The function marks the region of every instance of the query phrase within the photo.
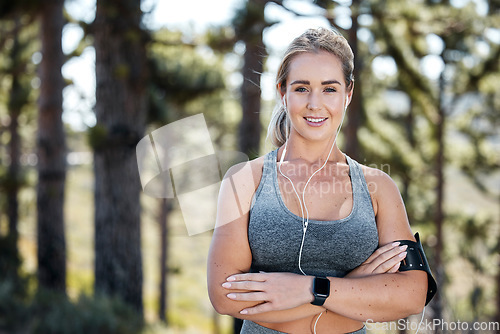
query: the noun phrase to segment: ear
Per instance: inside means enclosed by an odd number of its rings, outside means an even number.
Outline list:
[[[286,93],[286,88],[280,83],[278,84],[277,85],[277,91],[279,94],[280,95],[280,99],[284,99],[283,98]]]
[[[351,89],[346,95],[345,106],[347,107],[351,102],[353,95],[353,91],[355,90]]]
[[[277,90],[280,96],[280,99],[283,105],[286,106],[286,93],[285,89],[282,88],[281,84],[278,84],[277,86]]]

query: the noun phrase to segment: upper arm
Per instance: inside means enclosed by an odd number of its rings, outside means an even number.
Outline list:
[[[370,168],[366,168],[365,173],[365,177],[368,185],[374,208],[379,236],[379,245],[381,246],[397,240],[410,240],[415,241],[410,226],[404,203],[398,188],[394,181],[385,173],[379,170]]]
[[[376,219],[379,236],[379,246],[385,245],[396,240],[410,240],[415,241],[409,222],[404,203],[398,188],[394,181],[384,172],[377,170],[371,173],[366,177],[374,205]],[[411,270],[413,271],[398,272],[399,275],[408,277],[410,284],[414,287],[413,292],[414,290],[424,303],[427,287],[427,275],[424,271],[418,270]]]
[[[214,231],[208,257],[207,270],[208,287],[210,299],[215,309],[220,313],[227,313],[234,302],[225,297],[227,291],[221,286],[228,276],[237,273],[248,272],[250,268],[252,257],[247,235],[249,214],[252,198],[259,180],[258,169],[251,161],[236,166],[230,169],[222,181],[218,201],[216,227]],[[240,302],[241,307],[245,305]]]

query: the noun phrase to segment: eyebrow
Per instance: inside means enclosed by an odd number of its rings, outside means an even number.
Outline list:
[[[296,80],[292,82],[291,85],[302,84],[306,85],[310,85],[310,81],[306,80]],[[341,83],[339,81],[335,80],[327,80],[320,83],[323,85],[337,84],[341,85]]]

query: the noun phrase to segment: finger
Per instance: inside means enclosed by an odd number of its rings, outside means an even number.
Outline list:
[[[229,299],[237,301],[266,301],[266,293],[262,292],[250,292],[246,293],[230,293],[226,295]]]
[[[240,281],[257,281],[264,282],[266,279],[266,274],[264,273],[245,273],[241,274],[235,274],[230,276],[225,280],[229,282]]]
[[[365,262],[366,263],[370,263],[382,254],[395,248],[400,245],[400,242],[394,242],[385,245],[379,248],[373,253],[368,258]]]
[[[386,272],[391,273],[396,273],[398,271],[401,264],[401,261],[400,261]]]
[[[251,308],[243,309],[244,310],[240,311],[240,314],[245,315],[253,315],[261,313],[268,312],[273,310],[272,304],[267,302],[258,305]]]
[[[230,289],[246,290],[253,291],[262,291],[264,287],[264,282],[246,281],[234,281],[232,282],[224,282],[222,285],[223,288]]]
[[[374,271],[374,273],[383,273],[387,272],[397,265],[399,266],[401,261],[406,257],[407,253],[408,252],[404,251],[389,259],[380,264]]]
[[[381,254],[375,259],[374,259],[371,263],[375,269],[376,268],[383,264],[387,261],[393,258],[406,251],[407,247],[407,245],[402,245],[404,246],[395,247]]]
[[[386,261],[399,253],[403,251],[399,246],[401,242],[392,242],[394,243],[387,244],[381,247],[374,252],[362,265],[365,266],[365,271],[369,273],[383,273],[380,269],[376,272],[377,268],[378,268]]]

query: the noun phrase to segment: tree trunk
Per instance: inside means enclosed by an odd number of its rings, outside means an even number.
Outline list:
[[[354,77],[356,81],[355,83],[354,92],[346,117],[347,118],[344,131],[345,135],[345,153],[352,158],[358,161],[362,155],[360,151],[360,144],[357,134],[362,122],[364,115],[363,105],[362,84],[360,78],[362,70],[362,60],[358,48],[358,41],[357,34],[358,32],[359,0],[354,0],[351,7],[352,11],[352,17],[351,15],[352,25],[348,32],[348,40],[355,57],[354,62]]]
[[[7,203],[7,214],[9,230],[8,238],[9,240],[9,245],[13,247],[12,252],[8,252],[14,255],[13,259],[16,264],[16,268],[12,268],[11,272],[17,276],[17,271],[19,262],[17,246],[18,236],[18,216],[19,208],[18,195],[20,187],[20,153],[21,139],[19,133],[19,124],[18,120],[21,112],[21,108],[27,103],[27,96],[24,88],[21,83],[20,77],[23,72],[22,49],[19,37],[22,26],[19,19],[15,18],[15,27],[13,33],[13,45],[10,54],[13,66],[10,70],[11,78],[11,87],[9,96],[8,107],[10,122],[8,129],[10,136],[10,140],[8,144],[8,151],[10,158],[10,163],[7,170],[6,186],[5,184]]]
[[[97,123],[90,136],[94,151],[95,193],[95,292],[118,296],[142,314],[143,310],[142,293],[143,276],[142,271],[140,215],[140,193],[141,189],[136,161],[135,146],[144,134],[147,105],[145,86],[146,80],[146,58],[144,33],[140,28],[142,13],[140,9],[140,0],[97,0],[96,18],[93,27],[96,55],[96,115]]]
[[[263,31],[267,24],[264,17],[264,9],[267,1],[261,0],[249,0],[246,5],[246,18],[245,23],[252,22],[248,26],[244,25],[240,27],[236,27],[237,35],[242,37],[245,44],[244,63],[242,68],[243,80],[241,88],[242,119],[239,128],[239,150],[247,155],[250,159],[254,159],[259,155],[260,147],[261,123],[260,124],[261,90],[260,83],[264,65],[264,61],[267,54],[265,46],[263,42]],[[243,323],[242,319],[233,318],[233,333],[239,333]]]
[[[2,186],[5,190],[7,205],[8,233],[5,239],[0,236],[0,242],[4,242],[5,244],[0,255],[0,271],[4,271],[6,278],[17,282],[21,262],[17,245],[18,241],[18,216],[19,208],[18,195],[20,187],[20,149],[21,139],[19,133],[19,124],[18,120],[22,107],[26,102],[21,83],[20,76],[23,72],[22,50],[19,39],[21,27],[20,20],[15,18],[15,23],[13,34],[13,43],[10,54],[12,68],[7,69],[11,77],[11,87],[9,95],[8,108],[10,120],[8,127],[8,132],[10,136],[7,149],[10,159],[10,163],[7,169],[7,174]]]
[[[436,234],[437,242],[435,250],[435,257],[436,279],[437,283],[440,288],[440,291],[444,291],[443,285],[444,281],[444,264],[442,260],[442,254],[444,247],[443,233],[444,215],[444,188],[445,182],[444,178],[445,152],[444,132],[446,115],[442,101],[445,89],[444,74],[441,74],[440,81],[440,99],[438,109],[438,113],[437,122],[435,130],[435,141],[437,144],[435,171],[436,179],[436,206],[434,220],[436,228]],[[433,307],[434,313],[433,318],[438,319],[442,319],[442,308],[443,302],[440,293],[437,293],[434,302]],[[436,332],[440,332],[439,328]]]
[[[54,0],[52,1],[45,1],[41,7],[41,24],[40,28],[43,58],[40,65],[39,72],[41,83],[40,90],[37,143],[38,161],[37,210],[38,273],[37,273],[40,286],[65,292],[66,286],[66,251],[63,210],[66,169],[66,154],[65,137],[62,119],[62,92],[64,85],[61,69],[64,62],[61,43],[63,24],[63,0]]]
[[[258,156],[260,149],[260,140],[261,126],[260,121],[261,95],[260,82],[263,69],[263,61],[265,53],[261,35],[258,45],[253,41],[245,42],[246,50],[244,55],[243,76],[243,82],[241,86],[241,93],[242,117],[239,130],[239,147],[240,151],[246,154],[251,158]]]
[[[245,45],[244,62],[242,70],[243,80],[241,87],[241,95],[242,119],[239,128],[239,150],[244,153],[252,159],[259,155],[260,147],[261,123],[260,124],[261,90],[260,83],[264,65],[264,61],[267,54],[265,46],[263,42],[263,31],[267,24],[264,19],[264,10],[266,1],[258,0],[250,0],[247,4],[247,21],[252,21],[251,27],[239,27],[241,34]]]
[[[497,262],[496,287],[496,312],[494,316],[494,321],[498,323],[500,323],[500,259],[497,258]],[[497,243],[497,253],[500,253],[500,240],[498,240]],[[500,207],[500,194],[498,198],[499,202],[499,209]],[[499,222],[499,227],[500,225],[500,220]]]
[[[160,199],[160,212],[159,216],[160,234],[160,265],[159,308],[159,319],[168,324],[167,311],[167,296],[168,265],[167,267],[168,259],[168,214],[170,210],[169,205],[167,199]]]
[[[7,172],[7,181],[8,183],[6,188],[7,204],[7,213],[9,228],[9,237],[17,243],[18,235],[18,231],[17,227],[18,223],[18,195],[20,184],[20,166],[19,162],[20,156],[20,141],[18,120],[20,112],[19,108],[9,108],[10,123],[9,126],[10,140],[8,145],[8,149],[10,158],[10,163]],[[15,96],[17,91],[20,87],[18,77],[12,77],[11,99]]]

